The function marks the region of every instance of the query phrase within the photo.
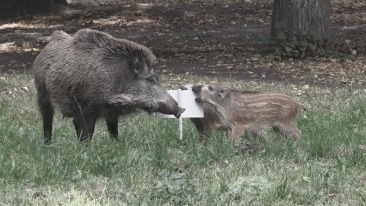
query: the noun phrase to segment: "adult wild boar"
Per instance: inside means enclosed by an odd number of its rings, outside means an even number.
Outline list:
[[[235,142],[240,143],[241,137],[245,131],[256,134],[266,140],[269,138],[265,130],[272,129],[284,137],[292,137],[299,142],[301,133],[297,126],[296,117],[299,105],[300,104],[284,94],[280,93],[267,93],[248,91],[241,91],[224,84],[211,84],[209,85],[195,85],[191,88],[198,96],[195,101],[203,104],[204,108],[204,118],[193,118],[191,119],[200,134],[205,137],[216,129],[223,129],[227,131],[229,135]]]
[[[47,144],[51,143],[52,125],[54,108],[59,110],[65,117],[72,117],[77,135],[81,143],[91,139],[93,134],[97,118],[101,117],[105,119],[109,132],[114,139],[118,137],[118,116],[133,112],[137,109],[142,109],[149,112],[159,112],[167,114],[174,114],[177,118],[184,111],[159,82],[158,78],[152,68],[156,60],[154,54],[144,46],[128,40],[115,38],[106,33],[88,29],[81,29],[73,37],[62,31],[57,31],[52,34],[50,41],[37,57],[33,65],[34,78],[38,96],[38,103],[43,120],[44,136],[44,142]]]

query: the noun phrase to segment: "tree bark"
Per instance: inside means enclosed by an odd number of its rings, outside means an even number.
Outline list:
[[[0,0],[0,18],[5,18],[23,15],[27,14],[39,14],[52,12],[59,5],[67,5],[67,1],[65,0]]]
[[[271,35],[275,36],[281,33],[285,34],[285,37],[289,38],[311,34],[317,35],[321,40],[328,40],[330,37],[330,0],[274,0],[273,9],[271,31]]]

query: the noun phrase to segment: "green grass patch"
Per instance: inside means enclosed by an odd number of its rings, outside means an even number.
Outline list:
[[[263,149],[254,150],[249,152],[238,149],[222,132],[215,132],[209,142],[202,141],[189,120],[184,120],[184,139],[179,141],[178,121],[171,119],[161,119],[142,113],[121,118],[119,129],[120,135],[119,141],[114,141],[109,137],[104,121],[98,121],[94,138],[89,146],[79,144],[71,121],[57,113],[54,121],[53,144],[49,146],[43,145],[41,120],[36,103],[36,95],[30,74],[6,75],[0,84],[2,92],[12,88],[12,93],[0,93],[0,186],[0,205],[244,205],[366,205],[366,140],[365,89],[333,88],[325,88],[311,87],[301,91],[301,86],[225,80],[240,88],[264,91],[280,91],[292,96],[304,105],[306,110],[299,112],[298,125],[302,132],[302,139],[299,145],[295,145],[292,139],[283,139],[270,132],[270,140],[263,145]],[[218,80],[182,75],[179,83],[166,79],[167,88],[176,88],[180,85],[194,81],[209,82]],[[260,139],[250,136],[244,136],[245,143],[257,145],[263,144]]]

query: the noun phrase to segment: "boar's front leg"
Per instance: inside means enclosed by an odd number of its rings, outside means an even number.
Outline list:
[[[84,114],[80,113],[74,117],[73,121],[77,135],[78,138],[81,143],[86,143],[90,141],[93,135],[97,118],[97,116],[92,114]]]
[[[112,138],[115,140],[118,140],[118,115],[112,113],[108,113],[104,118],[105,118],[106,124],[111,137]]]

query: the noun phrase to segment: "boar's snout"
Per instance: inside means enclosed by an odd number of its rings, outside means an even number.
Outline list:
[[[157,111],[164,114],[173,114],[178,119],[185,110],[186,109],[182,108],[174,101],[174,103],[167,104],[163,103],[160,103],[158,108]]]
[[[181,114],[187,109],[179,107],[179,111],[175,114],[173,115],[177,118],[178,118],[182,115]]]

